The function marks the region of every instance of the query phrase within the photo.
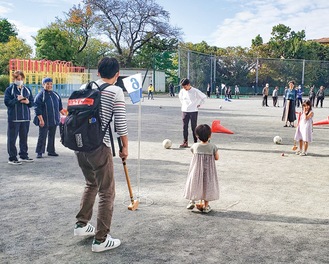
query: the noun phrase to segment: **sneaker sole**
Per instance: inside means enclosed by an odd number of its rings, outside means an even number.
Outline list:
[[[103,252],[105,251],[114,249],[120,246],[121,244],[121,240],[120,243],[118,245],[110,247],[94,248],[94,245],[92,245],[92,252],[99,253],[99,252]]]
[[[20,162],[31,163],[35,161],[33,160],[29,160],[19,159]]]
[[[94,236],[95,234],[95,232],[88,232],[90,233],[85,232],[81,233],[83,232],[79,233],[75,228],[74,231],[74,236],[78,236],[82,237],[85,236],[83,237],[90,236]]]
[[[89,236],[93,236],[96,234],[94,233],[89,233],[79,234],[75,232],[74,231],[74,236],[85,237]]]
[[[18,162],[14,163],[12,162],[8,162],[8,164],[13,165],[22,165],[22,162]]]

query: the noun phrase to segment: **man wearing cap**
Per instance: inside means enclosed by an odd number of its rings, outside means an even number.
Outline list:
[[[59,125],[60,119],[60,113],[65,116],[65,111],[63,108],[61,98],[57,93],[52,90],[52,84],[53,80],[49,77],[47,77],[42,80],[42,85],[44,89],[37,94],[34,101],[35,113],[34,124],[39,126],[39,131],[38,140],[36,148],[37,158],[42,158],[42,154],[45,153],[46,140],[48,134],[48,139],[47,148],[48,156],[59,156],[55,151],[55,138],[57,126]]]
[[[269,91],[269,85],[270,84],[266,83],[265,87],[264,87],[262,92],[263,96],[262,106],[264,106],[262,107],[267,106],[268,108],[268,104],[267,100]]]

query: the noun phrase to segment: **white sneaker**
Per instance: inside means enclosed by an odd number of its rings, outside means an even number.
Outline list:
[[[301,151],[300,156],[307,156],[307,153],[306,152],[302,152]]]
[[[187,206],[186,208],[189,210],[192,210],[195,206],[195,202],[191,200]]]
[[[22,162],[30,163],[34,161],[32,158],[26,157],[28,158],[19,158],[19,161]]]
[[[95,234],[95,227],[93,226],[89,223],[85,226],[82,226],[78,224],[75,225],[74,232],[74,236],[94,236]]]
[[[22,162],[17,160],[10,161],[9,159],[8,164],[15,165],[22,165]]]
[[[94,239],[93,243],[92,244],[92,251],[95,252],[100,252],[116,248],[117,247],[121,244],[121,241],[118,239],[114,239],[108,234],[105,241],[101,243]]]
[[[204,207],[202,212],[204,213],[208,213],[212,211],[211,207],[209,205],[206,207]]]

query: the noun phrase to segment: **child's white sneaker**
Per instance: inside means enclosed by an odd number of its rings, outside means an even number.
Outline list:
[[[92,251],[95,252],[100,252],[116,248],[117,247],[121,244],[121,241],[118,239],[114,239],[108,234],[104,242],[100,242],[94,239],[93,243],[92,244]]]
[[[202,212],[204,213],[208,213],[212,211],[211,207],[209,205],[206,207],[204,207]]]
[[[195,202],[191,200],[187,206],[186,208],[189,210],[192,210],[195,206]]]

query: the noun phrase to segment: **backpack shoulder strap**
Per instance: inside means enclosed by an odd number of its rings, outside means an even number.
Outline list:
[[[103,83],[101,86],[100,85],[98,89],[101,91],[102,91],[109,86],[113,84],[106,83]]]

